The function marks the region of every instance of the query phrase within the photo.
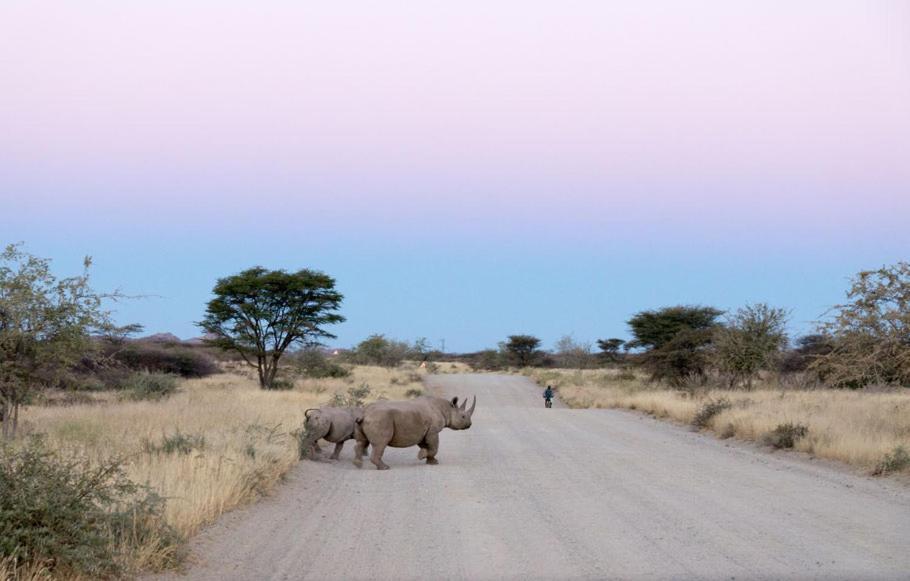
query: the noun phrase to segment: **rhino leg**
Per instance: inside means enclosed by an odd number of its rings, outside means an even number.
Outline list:
[[[335,444],[335,446],[334,451],[330,457],[330,459],[334,460],[338,460],[340,456],[341,451],[344,445],[344,441],[342,441]]]
[[[359,422],[356,422],[354,429],[355,446],[354,453],[353,464],[361,469],[363,461],[362,459],[366,452],[365,452],[369,442]]]
[[[386,470],[390,467],[382,461],[382,456],[385,450],[386,444],[377,444],[373,443],[373,450],[370,458],[371,462],[375,465],[378,470]]]
[[[439,446],[439,434],[437,433],[427,434],[424,440],[426,446],[425,455],[427,464],[432,465],[439,464],[435,457]],[[420,451],[424,453],[424,450]]]

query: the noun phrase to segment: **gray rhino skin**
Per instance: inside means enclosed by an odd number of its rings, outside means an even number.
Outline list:
[[[438,464],[436,457],[439,445],[439,433],[445,428],[459,430],[471,428],[471,417],[476,405],[476,396],[470,408],[466,409],[467,399],[459,407],[457,396],[451,400],[430,396],[424,396],[408,401],[381,401],[367,406],[363,414],[363,418],[357,422],[355,433],[356,444],[353,462],[358,468],[362,466],[362,455],[368,444],[373,447],[370,460],[380,471],[390,468],[381,460],[386,446],[401,448],[415,446],[419,446],[418,459],[425,459],[428,465]]]
[[[318,443],[319,438],[336,444],[330,459],[338,460],[345,441],[353,439],[357,420],[363,417],[363,408],[346,408],[326,407],[315,409],[308,409],[305,413],[305,427],[306,431],[304,443],[301,448],[306,456],[312,456],[312,451],[321,452]]]

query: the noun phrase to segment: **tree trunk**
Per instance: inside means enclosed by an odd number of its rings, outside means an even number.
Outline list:
[[[18,415],[19,405],[10,402],[4,399],[0,408],[0,425],[2,425],[2,437],[5,439],[11,439],[15,437],[18,423]]]

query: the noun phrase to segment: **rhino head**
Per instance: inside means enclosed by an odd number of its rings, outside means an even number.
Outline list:
[[[448,414],[447,427],[451,429],[458,430],[467,429],[471,427],[471,417],[474,411],[476,404],[476,395],[470,408],[466,409],[467,402],[466,398],[459,407],[458,402],[458,397],[454,397],[451,401],[451,407]]]

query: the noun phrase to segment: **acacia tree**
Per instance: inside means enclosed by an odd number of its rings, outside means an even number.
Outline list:
[[[675,306],[637,313],[627,322],[635,339],[626,346],[646,349],[641,363],[651,371],[651,378],[655,381],[666,381],[673,385],[683,385],[690,377],[705,381],[708,362],[708,349],[711,343],[714,329],[718,324],[716,320],[723,312],[712,307],[694,306]]]
[[[91,350],[91,333],[116,333],[108,312],[103,309],[103,300],[119,296],[98,294],[91,289],[89,277],[91,258],[85,257],[82,275],[59,279],[50,271],[50,261],[22,251],[21,245],[8,245],[0,256],[0,419],[3,437],[14,437],[17,428],[20,406],[28,402],[35,392],[53,383],[82,356]]]
[[[539,349],[541,342],[539,338],[529,335],[512,335],[508,337],[508,341],[502,344],[502,350],[520,367],[525,367],[533,364],[540,354]]]
[[[601,339],[597,340],[598,347],[601,351],[600,355],[602,359],[611,362],[619,361],[620,357],[619,351],[626,343],[626,341],[618,338],[612,338],[608,339]]]
[[[836,387],[857,388],[872,384],[884,384],[910,386],[910,262],[900,262],[875,270],[859,272],[854,278],[847,294],[848,302],[837,306],[833,320],[821,326],[821,331],[832,340],[830,353],[816,359],[812,366],[824,380]]]
[[[739,308],[734,315],[729,317],[726,325],[717,328],[714,338],[714,358],[718,369],[728,377],[731,388],[741,381],[745,383],[746,389],[751,389],[754,377],[761,369],[770,367],[780,355],[788,340],[785,329],[788,315],[785,310],[760,303]]]
[[[207,343],[238,353],[247,364],[257,369],[260,386],[264,389],[271,389],[278,371],[279,360],[290,346],[310,347],[318,345],[321,339],[336,337],[323,328],[327,325],[343,322],[345,318],[336,313],[344,297],[335,288],[335,279],[321,272],[305,269],[292,273],[281,270],[270,270],[260,267],[254,267],[235,275],[219,279],[213,290],[215,298],[209,301],[204,318],[197,324],[211,336]]]

